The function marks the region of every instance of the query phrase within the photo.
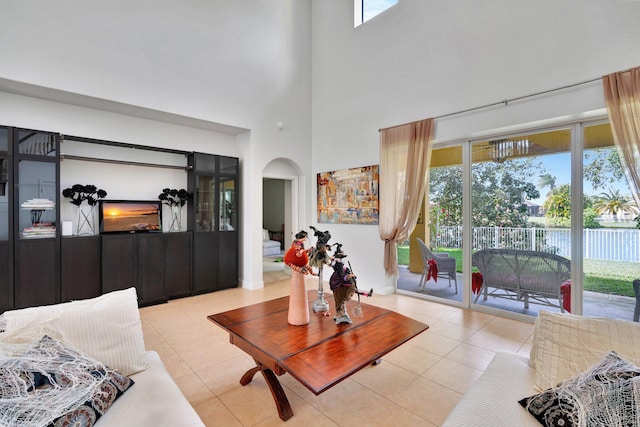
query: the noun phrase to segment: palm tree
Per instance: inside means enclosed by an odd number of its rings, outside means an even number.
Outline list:
[[[625,213],[634,214],[638,214],[638,209],[631,197],[622,195],[619,190],[610,188],[608,193],[606,192],[601,193],[595,200],[594,207],[599,215],[605,214],[609,214],[613,216],[615,221],[617,221],[620,215]]]
[[[539,180],[538,185],[540,188],[549,187],[550,191],[554,190],[556,186],[556,177],[548,173],[546,173],[541,175]]]

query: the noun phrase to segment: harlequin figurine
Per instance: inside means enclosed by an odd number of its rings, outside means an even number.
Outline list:
[[[353,323],[346,309],[346,302],[349,301],[357,290],[355,281],[356,277],[344,263],[343,259],[348,256],[342,250],[342,245],[337,243],[337,249],[335,250],[333,259],[331,265],[334,271],[331,276],[329,281],[330,287],[333,293],[336,307],[336,315],[334,318],[335,324],[348,323]]]
[[[292,269],[292,274],[288,318],[288,323],[295,326],[307,324],[310,320],[309,306],[306,286],[305,281],[305,275],[312,274],[312,270],[308,264],[309,260],[308,254],[304,247],[304,243],[307,237],[306,231],[301,231],[295,235],[295,239],[287,251],[284,256],[284,263]]]

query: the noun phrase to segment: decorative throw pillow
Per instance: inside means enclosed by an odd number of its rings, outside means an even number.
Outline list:
[[[600,360],[610,351],[614,351],[631,362],[640,365],[640,324],[635,322],[540,311],[535,324],[530,357],[530,365],[535,368],[535,381],[537,390],[541,391],[554,386],[558,383],[582,372]]]
[[[263,241],[267,241],[271,239],[270,238],[268,230],[264,229],[262,231],[262,239]]]
[[[62,341],[85,354],[98,360],[125,375],[130,375],[143,370],[149,366],[146,356],[142,329],[137,302],[136,289],[132,287],[127,289],[108,293],[95,298],[66,303],[7,311],[0,316],[6,323],[6,330],[0,333],[0,342],[9,343],[30,343],[48,334],[52,338]]]
[[[111,406],[118,398],[134,384],[133,380],[123,375],[99,362],[81,354],[60,342],[46,336],[21,355],[0,360],[0,425],[57,426],[92,426]]]
[[[640,403],[636,399],[640,390],[640,368],[622,359],[614,352],[610,352],[606,357],[584,372],[536,395],[521,399],[519,403],[544,426],[557,426],[568,427],[582,425],[592,426],[623,427],[637,425],[640,414]]]

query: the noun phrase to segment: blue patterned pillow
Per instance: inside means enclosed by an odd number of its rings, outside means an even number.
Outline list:
[[[134,384],[133,380],[102,364],[67,347],[61,342],[45,336],[34,346],[19,356],[7,358],[0,361],[0,412],[2,421],[12,425],[13,419],[18,424],[27,420],[37,421],[38,425],[57,426],[92,426],[111,406],[127,390]]]

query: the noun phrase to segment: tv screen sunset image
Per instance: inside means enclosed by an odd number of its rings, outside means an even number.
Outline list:
[[[159,205],[156,203],[132,202],[102,202],[102,208],[103,232],[127,232],[150,231],[160,231],[161,223],[160,225]]]

